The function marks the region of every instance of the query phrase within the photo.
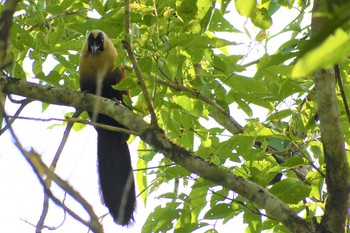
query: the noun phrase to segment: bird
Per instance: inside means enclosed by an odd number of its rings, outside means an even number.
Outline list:
[[[117,132],[95,127],[97,134],[97,150],[98,164],[99,182],[101,193],[101,198],[103,202],[108,209],[115,223],[124,226],[128,226],[134,223],[134,213],[136,204],[135,187],[130,155],[127,141],[130,135],[123,133]],[[123,95],[130,96],[129,91],[115,90],[112,86],[126,78],[123,65],[116,66],[115,64],[118,54],[110,38],[102,30],[92,30],[88,34],[81,51],[79,65],[80,87],[82,92],[95,94],[110,99],[116,100],[116,104],[120,103],[124,104],[123,99]],[[93,112],[89,112],[90,121],[122,128],[127,128],[109,116],[95,113],[98,111],[98,105],[94,107]]]

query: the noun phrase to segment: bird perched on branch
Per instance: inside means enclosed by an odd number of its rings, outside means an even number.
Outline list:
[[[116,223],[122,225],[129,225],[134,221],[135,199],[135,188],[129,149],[127,143],[129,135],[122,133],[99,128],[95,127],[98,134],[98,165],[100,188],[102,192],[103,201]],[[112,86],[125,79],[125,72],[122,65],[116,67],[115,64],[118,54],[110,38],[103,32],[99,30],[94,30],[89,33],[81,51],[79,68],[80,76],[80,86],[82,91],[95,94],[110,99],[116,99],[123,104],[123,95],[129,95],[129,91],[123,91],[115,90]],[[95,106],[94,111],[89,113],[90,119],[99,123],[122,128],[126,128],[113,119],[105,115],[97,114],[99,106]]]

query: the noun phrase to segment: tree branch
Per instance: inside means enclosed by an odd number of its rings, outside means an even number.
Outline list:
[[[319,70],[314,73],[316,96],[316,101],[318,108],[318,114],[320,122],[321,139],[323,144],[326,167],[326,181],[328,192],[328,197],[326,203],[324,216],[319,227],[319,232],[336,232],[338,233],[345,232],[345,227],[348,205],[350,185],[350,174],[349,165],[345,149],[344,137],[336,93],[336,80],[333,68]],[[316,0],[314,3],[312,23],[312,38],[319,37],[325,27],[332,27],[325,16],[318,17],[319,10],[328,3],[333,4],[331,1],[323,0]]]
[[[153,80],[163,85],[175,89],[173,90],[182,91],[192,96],[201,100],[209,105],[215,109],[215,112],[211,112],[209,115],[217,121],[220,125],[224,126],[227,130],[233,134],[242,133],[243,133],[243,127],[233,118],[219,105],[213,100],[201,94],[200,92],[190,88],[186,87],[186,86],[169,81],[165,81],[159,78],[153,77],[151,77]],[[160,68],[158,68],[162,75],[166,77],[169,80],[171,80],[169,76],[164,72],[162,68],[158,67]]]
[[[96,103],[100,105],[99,112],[103,114],[108,115],[135,132],[139,133],[141,139],[154,147],[156,151],[162,153],[167,157],[179,165],[194,173],[208,180],[216,183],[226,188],[234,191],[266,210],[266,214],[283,223],[293,232],[315,232],[313,226],[301,218],[283,202],[264,188],[248,180],[234,174],[203,159],[173,143],[161,130],[147,123],[140,117],[136,115],[126,107],[120,104],[116,105],[114,101],[90,94],[84,94],[80,92],[71,90],[28,83],[22,80],[0,78],[0,85],[2,85],[5,93],[10,93],[28,97],[34,99],[53,104],[71,106],[83,111],[92,111]]]
[[[54,171],[57,165],[57,163],[66,143],[69,135],[73,126],[74,122],[68,122],[68,123],[60,144],[58,148],[50,166],[50,170]],[[44,197],[43,206],[43,210],[39,220],[36,226],[37,232],[41,232],[42,228],[43,230],[45,220],[49,209],[49,196],[48,192],[45,192]],[[46,177],[44,183],[49,187],[51,187],[52,181],[50,177]],[[73,117],[78,118],[81,113],[80,111],[76,111],[73,116]]]
[[[13,15],[14,13],[19,0],[7,0],[4,4],[2,13],[0,17],[0,69],[1,69],[6,66],[9,62],[8,57],[7,59],[8,47],[9,34],[13,19]]]
[[[125,0],[125,39],[122,43],[125,50],[126,50],[129,57],[133,65],[134,70],[142,91],[149,112],[151,116],[151,121],[152,125],[158,128],[158,124],[156,115],[153,107],[152,102],[145,83],[143,77],[142,73],[140,69],[137,61],[131,47],[130,43],[131,39],[130,28],[130,13],[129,0]]]
[[[9,128],[18,117],[19,115],[22,111],[31,101],[31,100],[26,99],[24,100],[23,100],[21,105],[17,110],[13,117],[10,119],[8,119],[8,121],[6,125],[2,128],[0,128],[0,136]],[[2,117],[1,120],[3,120]]]

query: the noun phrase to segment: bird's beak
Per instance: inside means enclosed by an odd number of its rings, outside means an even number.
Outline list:
[[[94,57],[95,56],[99,48],[99,46],[94,43],[95,44],[91,45],[90,50],[91,48],[91,53]]]

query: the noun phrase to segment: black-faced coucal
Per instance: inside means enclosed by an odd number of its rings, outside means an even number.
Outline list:
[[[101,190],[104,204],[106,205],[115,222],[121,225],[128,225],[134,222],[135,199],[135,187],[131,163],[130,154],[127,142],[129,135],[95,127],[98,135],[97,144],[99,180]],[[79,68],[80,76],[80,86],[82,91],[95,94],[110,99],[116,99],[123,104],[123,95],[129,95],[129,91],[123,91],[115,90],[112,86],[125,79],[125,73],[123,65],[115,66],[115,64],[118,54],[110,38],[103,32],[99,30],[94,30],[89,33],[81,51]],[[89,113],[91,120],[104,124],[124,128],[125,127],[113,119],[105,115],[94,113]],[[97,110],[98,106],[94,109]]]

